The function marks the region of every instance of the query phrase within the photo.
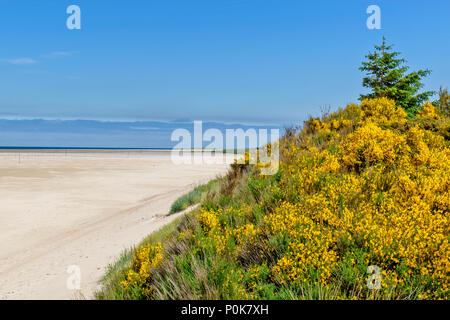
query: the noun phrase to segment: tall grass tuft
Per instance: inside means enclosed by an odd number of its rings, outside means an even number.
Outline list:
[[[170,209],[169,214],[173,214],[184,210],[191,206],[200,202],[205,198],[206,198],[207,194],[217,190],[219,186],[219,181],[216,179],[208,182],[208,183],[195,187],[193,190],[177,199],[172,205]]]

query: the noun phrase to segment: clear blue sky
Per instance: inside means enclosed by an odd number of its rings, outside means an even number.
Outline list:
[[[208,120],[282,123],[302,120],[309,114],[319,114],[320,106],[329,105],[334,109],[356,101],[362,91],[361,82],[362,74],[358,69],[363,57],[383,35],[403,53],[412,69],[429,68],[434,71],[426,81],[426,89],[438,89],[440,85],[449,86],[450,64],[450,1],[361,1],[204,0],[126,1],[0,0],[0,118],[51,118],[171,120],[181,118]],[[66,29],[66,7],[71,4],[80,5],[82,13],[82,30]],[[374,3],[381,7],[382,30],[367,30],[366,25],[366,7]]]

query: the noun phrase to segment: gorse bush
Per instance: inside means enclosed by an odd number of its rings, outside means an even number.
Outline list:
[[[310,118],[301,128],[289,129],[280,141],[280,171],[272,176],[261,176],[258,166],[235,165],[227,177],[221,178],[219,191],[210,194],[197,211],[187,215],[177,224],[177,229],[160,242],[138,248],[131,264],[119,272],[120,281],[106,290],[115,290],[115,298],[136,299],[410,299],[448,299],[449,265],[450,150],[448,134],[449,118],[437,115],[433,105],[425,103],[418,118],[407,120],[405,112],[387,98],[363,100],[361,105],[352,105],[320,119]],[[367,273],[369,265],[380,269],[381,288],[377,289],[367,285],[372,274]]]
[[[153,245],[149,244],[141,246],[135,251],[131,267],[127,270],[125,279],[120,282],[120,284],[125,291],[129,292],[130,296],[138,298],[142,297],[152,299],[155,291],[151,285],[151,270],[160,265],[163,257],[162,254],[162,246],[159,242],[157,245]]]
[[[406,113],[403,109],[395,107],[395,101],[385,98],[379,98],[375,99],[363,100],[361,104],[361,118],[364,120],[373,122],[379,124],[406,123]]]

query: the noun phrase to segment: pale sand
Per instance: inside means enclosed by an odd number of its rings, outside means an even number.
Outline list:
[[[0,153],[0,299],[69,299],[79,297],[80,293],[87,298],[92,298],[92,294],[98,287],[98,281],[104,273],[106,266],[115,261],[123,250],[139,243],[145,236],[172,220],[175,216],[165,217],[174,200],[197,185],[226,172],[228,164],[205,165],[175,165],[170,161],[170,152],[93,152],[67,153],[61,152],[23,153]],[[69,290],[66,285],[69,275],[66,268],[71,265],[78,265],[81,271],[81,291]]]

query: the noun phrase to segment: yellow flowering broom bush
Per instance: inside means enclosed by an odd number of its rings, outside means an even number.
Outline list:
[[[449,139],[441,128],[448,128],[449,119],[437,115],[432,105],[427,103],[416,119],[407,120],[406,113],[391,100],[383,98],[363,101],[360,106],[353,105],[330,115],[306,121],[303,127],[288,132],[280,141],[280,168],[277,174],[270,176],[261,175],[259,167],[246,164],[234,165],[229,175],[221,180],[221,189],[205,201],[197,212],[188,215],[175,232],[161,244],[141,247],[135,252],[133,262],[123,273],[121,287],[125,297],[137,298],[180,299],[192,298],[207,299],[448,299],[450,265],[449,260],[450,156]]]
[[[131,267],[126,271],[124,279],[120,283],[121,288],[128,293],[128,298],[137,298],[141,297],[145,298],[152,299],[154,294],[154,290],[151,284],[152,278],[152,271],[159,266],[162,260],[162,246],[160,242],[155,245],[148,244],[139,247],[134,254]]]

